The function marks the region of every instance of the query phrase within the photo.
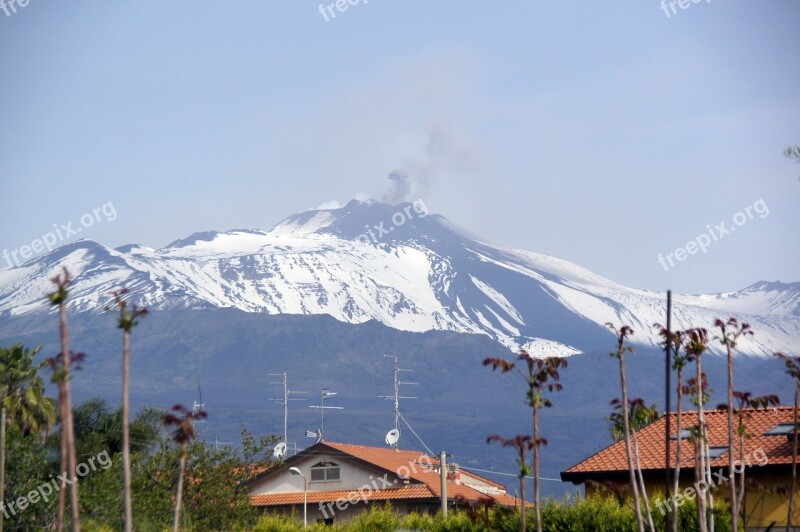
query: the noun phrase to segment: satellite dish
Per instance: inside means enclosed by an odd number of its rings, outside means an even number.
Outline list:
[[[392,429],[386,434],[385,439],[386,444],[390,446],[395,447],[399,439],[400,435],[400,431],[397,429]]]
[[[287,447],[286,443],[282,442],[276,445],[273,451],[273,455],[275,459],[280,459],[284,457],[286,453],[287,449]]]

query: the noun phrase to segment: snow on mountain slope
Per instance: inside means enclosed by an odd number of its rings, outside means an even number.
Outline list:
[[[69,307],[77,312],[100,312],[109,302],[109,291],[129,287],[139,303],[154,309],[189,308],[236,308],[249,312],[277,314],[328,314],[345,323],[360,323],[375,319],[393,328],[410,331],[444,330],[488,335],[512,349],[523,346],[538,356],[567,355],[609,344],[609,334],[602,326],[607,322],[631,324],[637,332],[636,342],[655,345],[651,324],[664,321],[664,294],[627,288],[556,257],[493,246],[417,204],[387,205],[376,201],[353,201],[338,209],[309,211],[288,217],[268,232],[253,230],[196,233],[157,250],[136,244],[112,249],[88,240],[73,242],[14,269],[0,271],[0,318],[48,311],[43,295],[50,290],[49,278],[62,267],[68,267],[74,278]],[[759,282],[741,291],[723,294],[675,296],[675,319],[678,327],[711,326],[715,318],[733,315],[753,325],[757,335],[741,343],[741,351],[759,356],[778,350],[794,352],[800,344],[800,283],[787,284]]]

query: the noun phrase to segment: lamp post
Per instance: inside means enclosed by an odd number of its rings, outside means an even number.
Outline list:
[[[304,528],[307,528],[307,489],[308,483],[306,477],[302,473],[297,467],[292,467],[288,470],[294,475],[298,475],[303,478],[304,484]]]

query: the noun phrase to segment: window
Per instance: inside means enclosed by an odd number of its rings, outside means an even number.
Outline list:
[[[792,435],[794,424],[792,423],[782,423],[772,428],[764,434],[770,436]]]
[[[728,451],[728,447],[710,447],[709,450],[709,456],[712,460],[717,458],[721,456],[727,452]]]
[[[682,440],[687,439],[691,436],[691,429],[682,429],[681,434],[681,438]],[[676,440],[678,438],[674,435],[673,435],[669,438],[672,440]]]
[[[339,465],[332,462],[319,462],[311,467],[311,481],[315,482],[336,481],[340,480],[340,469]]]

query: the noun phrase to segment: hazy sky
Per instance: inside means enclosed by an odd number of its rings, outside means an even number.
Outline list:
[[[136,242],[158,248],[199,230],[270,227],[286,216],[333,200],[345,202],[360,193],[381,199],[391,170],[406,171],[414,181],[411,198],[496,243],[559,256],[630,287],[696,292],[736,290],[759,280],[800,281],[800,166],[781,155],[786,146],[800,143],[800,3],[796,0],[704,0],[667,16],[657,0],[556,1],[360,0],[326,22],[315,0],[272,0],[217,2],[193,0],[107,2],[33,0],[0,19],[0,249],[14,250],[61,224],[79,225],[81,216],[111,201],[118,216],[88,226],[80,235],[113,246]],[[675,251],[697,238],[707,252],[690,245],[679,263]],[[659,265],[658,254],[673,253],[673,267]],[[737,230],[718,238],[717,224]]]

